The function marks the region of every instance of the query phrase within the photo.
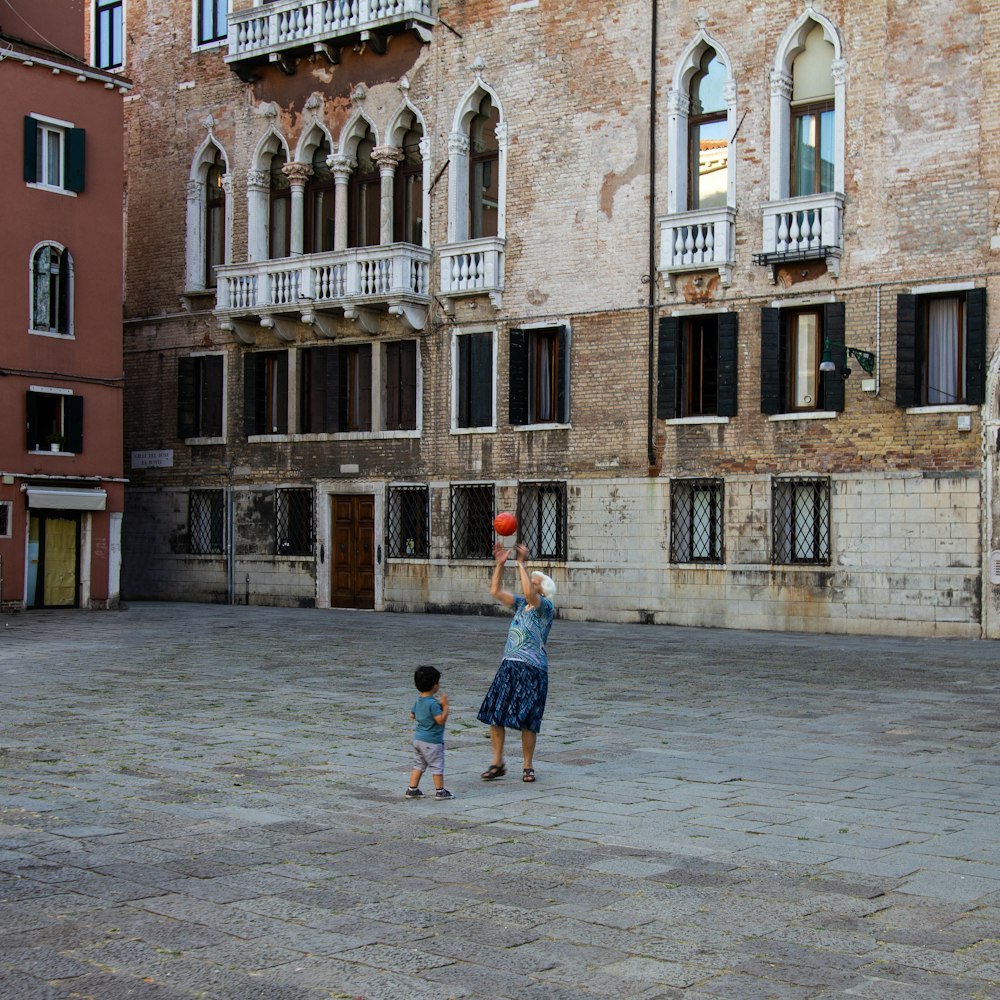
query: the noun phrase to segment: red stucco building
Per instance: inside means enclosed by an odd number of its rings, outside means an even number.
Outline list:
[[[0,117],[5,135],[15,138],[0,161],[0,179],[6,192],[0,248],[0,283],[5,308],[0,312],[0,605],[5,609],[52,607],[112,607],[119,598],[121,520],[123,507],[122,408],[122,204],[123,200],[122,101],[129,84],[111,72],[95,69],[86,59],[81,0],[13,0],[0,15]]]

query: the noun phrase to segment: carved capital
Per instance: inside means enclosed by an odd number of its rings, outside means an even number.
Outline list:
[[[247,171],[247,184],[248,190],[269,190],[269,173],[266,171],[252,168]]]
[[[772,96],[776,96],[781,97],[787,100],[791,100],[793,80],[790,74],[782,71],[772,70],[770,74],[770,88]]]
[[[200,199],[202,193],[203,185],[201,181],[195,179],[191,179],[187,182],[186,191],[186,197],[188,201],[196,201]]]
[[[846,61],[842,59],[834,59],[831,64],[831,72],[835,85],[843,85],[846,80]]]
[[[507,143],[509,129],[506,121],[500,121],[497,125],[495,129],[496,138],[500,146],[505,147]]]
[[[449,135],[448,140],[448,145],[449,153],[453,155],[467,156],[470,149],[470,141],[468,135],[460,132],[454,132]]]
[[[371,155],[374,162],[379,166],[380,170],[383,174],[387,173],[392,174],[398,164],[403,158],[403,154],[401,150],[391,146],[378,146],[373,149]]]
[[[349,179],[350,175],[357,166],[357,161],[352,157],[342,154],[334,154],[327,157],[327,165],[333,170],[336,182],[345,183]]]
[[[690,110],[690,99],[688,95],[679,90],[671,88],[667,94],[667,106],[668,114],[688,116]]]
[[[298,162],[291,162],[282,166],[282,172],[289,178],[290,182],[293,186],[304,186],[313,173],[313,168],[310,164]]]

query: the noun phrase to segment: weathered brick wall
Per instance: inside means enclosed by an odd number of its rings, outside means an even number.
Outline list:
[[[449,562],[448,483],[552,478],[569,481],[570,560],[550,569],[562,586],[562,614],[615,620],[819,630],[974,634],[996,594],[980,598],[983,558],[1000,518],[982,528],[983,436],[979,411],[907,413],[895,405],[895,295],[922,284],[973,280],[994,295],[1000,178],[997,171],[1000,69],[985,55],[1000,43],[997,14],[986,4],[901,6],[889,1],[825,4],[822,11],[840,31],[846,70],[844,252],[839,279],[815,263],[780,268],[775,280],[751,259],[762,247],[761,205],[769,199],[770,71],[781,35],[804,8],[793,0],[712,9],[703,27],[728,55],[736,83],[736,266],[728,289],[710,272],[680,277],[673,292],[649,266],[649,11],[645,5],[590,3],[512,11],[503,3],[450,5],[426,46],[411,35],[391,37],[385,55],[346,48],[337,67],[318,54],[301,58],[292,77],[265,65],[254,84],[242,84],[215,48],[191,54],[188,3],[129,4],[128,189],[126,331],[126,449],[174,449],[173,468],[129,471],[132,498],[125,545],[126,579],[148,595],[219,597],[219,572],[172,550],[186,487],[234,485],[249,492],[298,483],[431,482],[433,535],[430,561],[395,560],[378,569],[378,599],[391,608],[488,606],[488,565]],[[317,117],[335,137],[357,109],[381,132],[405,96],[424,115],[431,152],[431,240],[436,248],[447,240],[448,146],[455,111],[478,75],[499,95],[508,127],[506,285],[498,311],[483,297],[460,300],[450,316],[436,303],[419,338],[423,388],[420,438],[359,437],[248,444],[242,432],[242,346],[212,318],[210,297],[179,303],[185,282],[185,193],[193,154],[210,132],[225,149],[233,176],[233,261],[247,260],[246,176],[258,141],[274,125],[292,148]],[[844,301],[847,344],[877,353],[877,391],[864,391],[858,365],[846,385],[846,409],[834,419],[771,421],[760,413],[760,309],[800,298]],[[738,414],[727,422],[696,426],[655,423],[656,476],[647,477],[650,279],[657,317],[694,304],[737,312],[740,326]],[[571,328],[571,427],[517,431],[507,422],[509,330],[521,323],[564,320]],[[787,472],[833,478],[832,565],[800,569],[770,566],[770,475]],[[726,563],[716,568],[673,567],[669,561],[669,480],[678,476],[718,476],[726,481]],[[177,357],[200,349],[227,352],[228,444],[187,446],[176,439]],[[497,334],[497,431],[483,434],[451,434],[451,334],[492,328]],[[697,34],[700,3],[678,1],[658,11],[655,216],[666,211],[667,89],[681,55]],[[238,584],[252,568],[253,601],[297,603],[320,596],[319,570],[247,552],[235,569]],[[376,341],[414,334],[397,317],[384,317]],[[344,319],[337,342],[372,339]],[[989,358],[995,353],[998,310],[989,308]],[[263,533],[265,521],[239,506],[238,518]],[[287,349],[272,333],[260,331],[256,346]],[[321,342],[303,324],[293,347]]]

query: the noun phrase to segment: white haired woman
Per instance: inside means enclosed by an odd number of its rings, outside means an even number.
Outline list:
[[[506,728],[520,729],[523,758],[523,782],[535,782],[533,756],[546,702],[548,669],[546,642],[554,616],[553,598],[557,590],[554,581],[542,572],[528,573],[526,568],[527,550],[521,543],[515,546],[517,568],[524,597],[516,596],[501,587],[504,566],[511,552],[498,542],[494,547],[496,563],[489,592],[502,604],[515,610],[509,630],[503,658],[476,718],[490,726],[492,762],[480,777],[487,782],[506,775],[504,753]]]

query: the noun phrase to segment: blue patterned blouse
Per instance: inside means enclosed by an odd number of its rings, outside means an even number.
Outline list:
[[[503,658],[529,663],[546,672],[548,663],[545,645],[554,617],[554,605],[548,598],[541,596],[539,608],[533,609],[523,596],[514,596],[514,617],[509,629]]]

